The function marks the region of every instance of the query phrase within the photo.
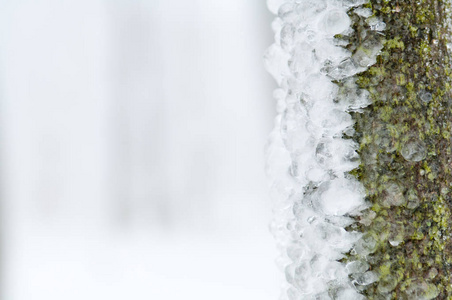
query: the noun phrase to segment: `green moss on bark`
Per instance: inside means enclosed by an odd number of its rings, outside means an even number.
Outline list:
[[[365,72],[358,75],[355,82],[371,93],[373,104],[359,113],[354,113],[356,133],[354,139],[360,144],[361,166],[352,172],[366,187],[368,199],[372,206],[360,219],[360,224],[351,229],[366,232],[362,242],[369,247],[365,258],[380,277],[379,281],[363,287],[361,292],[370,299],[452,299],[451,265],[452,261],[451,221],[452,195],[452,170],[451,150],[452,102],[450,56],[447,46],[449,42],[449,16],[446,2],[439,0],[371,0],[366,6],[372,10],[375,17],[381,18],[386,24],[386,30],[380,33],[370,29],[364,19],[350,11],[356,34],[350,39],[348,48],[355,53],[364,43],[381,43],[383,47],[376,63]],[[350,253],[348,260],[355,260],[359,254]]]

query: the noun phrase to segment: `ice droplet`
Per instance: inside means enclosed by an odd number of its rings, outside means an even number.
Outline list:
[[[375,218],[377,215],[374,211],[370,210],[368,212],[364,213],[361,217],[360,223],[366,226],[369,226]]]
[[[358,49],[353,56],[353,60],[356,62],[358,66],[363,67],[368,67],[376,63],[376,58],[372,56],[369,56],[364,50],[360,49]]]
[[[363,300],[366,298],[362,295],[361,295],[355,290],[351,288],[346,288],[348,289],[343,289],[339,291],[334,299],[337,300],[352,300],[350,299],[357,300]]]
[[[390,240],[389,242],[391,245],[392,246],[396,247],[397,246],[403,241],[398,240],[394,241],[396,240]]]
[[[288,247],[287,250],[287,255],[294,261],[298,261],[306,255],[306,249],[301,245],[294,243]]]
[[[388,182],[387,187],[384,191],[384,195],[382,199],[382,204],[388,207],[393,206],[400,206],[406,203],[406,200],[403,194],[403,191],[400,185],[395,182]]]
[[[285,22],[290,23],[297,19],[298,17],[296,11],[298,4],[293,2],[288,2],[281,5],[278,10],[278,16]]]
[[[365,261],[359,260],[348,263],[346,266],[347,271],[351,274],[362,273],[366,272],[370,267],[370,265]]]
[[[349,17],[345,11],[343,10],[334,9],[327,12],[323,20],[322,21],[322,26],[326,33],[332,35],[341,33],[347,30],[350,26],[351,22]]]
[[[330,132],[335,134],[341,132],[353,124],[353,120],[349,114],[343,111],[336,109],[325,112],[323,115],[317,116],[314,120],[318,121],[322,127],[326,129]],[[320,107],[315,108],[320,110]]]
[[[325,170],[321,168],[315,167],[310,169],[309,169],[306,174],[307,179],[314,182],[319,182],[325,179],[327,175]]]
[[[316,220],[316,217],[314,216],[310,216],[307,220],[308,223],[311,224]]]
[[[287,294],[288,300],[299,300],[303,299],[303,296],[297,289],[293,287],[289,287],[288,291],[287,289]],[[285,298],[280,298],[283,299],[285,300]]]
[[[337,67],[331,69],[328,73],[329,76],[336,80],[341,80],[352,76],[366,69],[362,68],[359,68],[359,66],[355,65],[354,61],[350,58],[347,58],[338,64]]]
[[[274,44],[268,48],[264,55],[264,63],[267,70],[274,78],[278,84],[281,84],[283,79],[290,72],[288,66],[289,57],[290,57],[287,53],[283,51],[279,45]]]
[[[377,287],[378,292],[383,293],[388,293],[394,290],[396,287],[398,283],[398,281],[396,277],[390,274],[385,276],[379,281],[379,283]]]
[[[339,89],[336,99],[337,103],[347,109],[351,111],[358,110],[367,106],[371,103],[370,94],[367,90],[359,89],[355,82],[352,80],[345,80],[343,84]]]
[[[353,7],[361,5],[366,3],[369,0],[344,0],[340,2],[344,3],[342,4],[349,7]]]
[[[418,196],[416,191],[414,189],[410,189],[407,193],[407,206],[409,209],[413,209],[417,208],[420,204],[420,200]]]
[[[314,48],[306,42],[297,44],[297,50],[294,54],[291,60],[289,60],[289,67],[293,75],[297,78],[302,79],[311,73],[315,68],[315,64],[316,64]]]
[[[356,65],[360,67],[368,67],[376,63],[376,58],[378,54],[383,47],[382,43],[378,40],[374,38],[367,38],[357,49],[353,55],[352,58]]]
[[[365,192],[358,183],[340,178],[324,183],[323,182],[322,187],[319,191],[320,196],[318,202],[322,211],[328,215],[343,215],[348,212],[351,212],[357,208],[364,205],[363,199],[365,195]]]
[[[370,27],[372,30],[379,31],[384,31],[386,27],[386,24],[378,18],[376,17],[371,17],[367,19],[366,22]]]
[[[317,163],[326,170],[334,169],[341,172],[349,171],[359,166],[359,157],[355,150],[357,149],[357,144],[350,140],[336,139],[321,139],[317,145],[315,154]]]
[[[390,232],[388,238],[388,240],[391,245],[391,246],[396,247],[400,245],[404,240],[405,231],[404,228],[403,224],[392,223],[390,227]]]
[[[357,255],[364,257],[371,253],[373,253],[376,249],[377,243],[374,237],[370,235],[366,235],[358,241],[355,246],[354,249]]]
[[[360,285],[368,285],[378,280],[379,277],[378,277],[377,273],[376,273],[372,271],[368,271],[364,273],[357,275],[355,279],[357,284]]]
[[[307,1],[301,1],[300,5],[297,7],[297,11],[300,15],[300,17],[302,17],[306,20],[317,17],[317,16],[327,8],[327,0],[309,0]]]
[[[419,96],[422,102],[427,103],[429,103],[432,99],[433,96],[432,95],[430,92],[424,90],[419,93]]]
[[[280,37],[280,43],[281,47],[285,50],[289,50],[293,45],[294,41],[295,28],[290,24],[286,24],[281,30]]]
[[[381,149],[389,153],[390,153],[396,150],[394,139],[391,135],[390,130],[385,126],[376,126],[373,128],[374,134],[376,137],[375,142]]]
[[[371,16],[373,14],[371,9],[367,8],[359,7],[361,8],[356,8],[354,11],[356,14],[365,18],[367,18]]]
[[[427,276],[429,277],[427,278],[434,279],[438,274],[438,270],[435,268],[431,268],[429,271]]]
[[[405,293],[409,298],[409,299],[424,300],[428,300],[436,298],[439,294],[439,291],[437,287],[433,284],[423,279],[416,279],[409,283],[410,284]]]
[[[279,7],[284,3],[287,2],[284,0],[267,0],[267,6],[272,13],[277,14],[278,12]]]
[[[333,153],[332,144],[332,140],[326,139],[322,141],[321,141],[317,144],[315,156],[317,161],[321,166],[325,166],[329,163],[333,156],[332,151]]]
[[[406,143],[402,146],[401,155],[408,161],[414,162],[418,162],[424,159],[426,155],[426,150],[425,145],[421,140],[417,139],[411,139]]]

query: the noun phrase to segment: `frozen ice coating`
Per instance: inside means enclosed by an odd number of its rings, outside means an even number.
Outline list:
[[[329,35],[342,33],[348,29],[350,25],[350,19],[345,11],[341,9],[331,9],[333,10],[328,10],[322,20],[321,20],[324,32]]]
[[[348,14],[350,10],[365,18],[371,30],[381,31],[385,29],[385,24],[373,16],[370,10],[362,7],[366,0],[268,0],[268,6],[277,16],[272,25],[275,32],[275,42],[268,50],[265,56],[266,67],[281,87],[274,92],[278,113],[267,151],[269,176],[272,181],[272,194],[276,200],[271,227],[281,253],[278,261],[279,267],[285,272],[286,284],[280,300],[297,299],[365,299],[359,292],[361,286],[368,285],[378,280],[378,273],[369,270],[369,265],[363,258],[375,250],[376,243],[374,238],[348,229],[355,221],[354,216],[358,216],[368,205],[365,200],[365,190],[361,183],[348,173],[359,166],[360,158],[356,151],[358,145],[347,137],[354,133],[354,122],[349,112],[357,112],[371,103],[369,92],[359,89],[353,76],[364,71],[375,62],[382,45],[379,41],[368,40],[352,53],[345,49],[336,35],[345,36],[352,33],[351,20]],[[424,154],[422,145],[407,143],[404,155],[407,160],[417,161]],[[395,183],[387,192],[388,207],[400,205],[400,187]],[[390,140],[385,139],[385,128],[382,128],[381,143],[391,148]],[[340,262],[347,252],[357,259],[344,263]],[[376,215],[361,216],[361,223],[370,222]],[[400,236],[395,231],[390,243],[399,244]],[[386,283],[381,289],[391,289],[391,283]],[[412,205],[416,205],[416,195],[412,194]],[[419,97],[427,98],[424,94]]]

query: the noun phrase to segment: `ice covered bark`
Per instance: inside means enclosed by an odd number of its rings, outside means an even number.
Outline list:
[[[357,84],[371,93],[372,105],[359,114],[354,114],[356,133],[354,138],[360,145],[361,166],[353,172],[366,187],[368,198],[373,207],[366,213],[373,217],[359,228],[375,245],[366,259],[379,274],[379,282],[363,289],[363,294],[372,299],[384,296],[393,299],[452,299],[451,272],[451,184],[451,106],[452,102],[450,72],[449,25],[450,21],[449,2],[434,0],[410,1],[372,1],[366,5],[375,15],[383,20],[386,25],[383,38],[383,47],[375,65],[357,76]],[[353,15],[355,34],[348,39],[350,51],[354,51],[360,43],[360,37],[367,28],[357,15]]]
[[[281,87],[275,91],[279,112],[268,150],[269,175],[273,180],[273,192],[276,199],[275,216],[272,228],[281,249],[280,266],[284,269],[288,285],[281,299],[449,299],[452,295],[450,271],[451,253],[450,232],[451,182],[451,105],[449,47],[449,3],[437,0],[396,1],[374,0],[323,0],[275,1],[268,5],[279,15],[274,22],[275,42],[266,53],[267,66]]]

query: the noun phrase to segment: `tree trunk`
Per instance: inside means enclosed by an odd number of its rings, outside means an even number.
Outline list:
[[[366,71],[357,75],[357,84],[371,93],[372,104],[360,113],[354,113],[353,117],[356,121],[354,138],[360,145],[361,166],[352,172],[365,186],[368,199],[372,204],[370,211],[373,218],[368,226],[360,224],[359,229],[370,239],[377,242],[372,252],[366,259],[380,275],[379,281],[363,288],[363,294],[370,299],[380,299],[384,295],[392,299],[452,299],[451,275],[452,245],[450,238],[452,229],[451,211],[452,199],[450,190],[452,185],[451,168],[451,108],[452,104],[450,54],[448,47],[450,36],[448,25],[450,20],[448,3],[441,0],[403,0],[395,1],[373,0],[366,6],[387,25],[381,37],[370,31],[363,18],[351,12],[355,32],[348,46],[353,52],[366,42],[379,38],[384,44],[376,63]]]
[[[451,236],[452,180],[452,104],[450,54],[450,7],[446,0],[311,0],[287,1],[280,8],[276,26],[277,43],[267,52],[267,60],[281,66],[270,68],[282,88],[275,94],[279,101],[280,113],[269,151],[271,165],[273,157],[282,151],[280,165],[287,163],[290,180],[283,172],[272,174],[282,199],[277,211],[273,229],[283,248],[282,262],[289,285],[284,299],[434,299],[452,299],[452,280],[451,276],[452,246]],[[342,9],[349,15],[349,22],[341,16]],[[346,49],[347,53],[342,56],[336,48]],[[332,50],[326,54],[324,49],[331,46]],[[359,164],[353,153],[359,154]],[[361,201],[360,186],[364,191]],[[346,242],[335,241],[334,236]],[[341,149],[348,153],[342,157]]]

